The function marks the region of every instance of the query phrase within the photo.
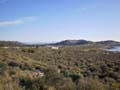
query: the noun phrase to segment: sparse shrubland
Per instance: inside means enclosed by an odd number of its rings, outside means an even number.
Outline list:
[[[120,53],[117,53],[109,52],[101,50],[102,47],[98,46],[69,46],[61,47],[57,50],[54,50],[49,47],[44,47],[40,46],[42,47],[33,47],[7,48],[0,48],[0,90],[120,90]]]

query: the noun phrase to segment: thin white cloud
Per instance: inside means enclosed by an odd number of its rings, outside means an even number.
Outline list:
[[[35,20],[37,18],[33,16],[28,16],[30,17],[23,17],[24,20]]]
[[[0,22],[0,26],[6,26],[13,25],[22,24],[24,22],[21,20],[15,20],[13,21],[2,21]]]
[[[20,19],[8,21],[0,21],[0,26],[12,26],[22,24],[26,22],[32,21],[36,19],[35,17],[25,17]]]

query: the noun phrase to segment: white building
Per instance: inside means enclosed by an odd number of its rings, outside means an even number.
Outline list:
[[[59,48],[60,47],[52,46],[51,49],[58,50]]]

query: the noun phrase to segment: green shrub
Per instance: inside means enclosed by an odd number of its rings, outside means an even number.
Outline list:
[[[89,79],[84,79],[80,80],[77,86],[77,90],[107,90],[106,86],[97,80]]]

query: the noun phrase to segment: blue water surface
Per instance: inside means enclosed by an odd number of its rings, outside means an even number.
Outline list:
[[[120,52],[120,47],[116,47],[109,49],[104,49],[107,51],[118,52]]]

